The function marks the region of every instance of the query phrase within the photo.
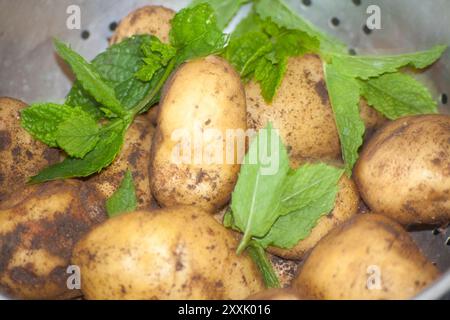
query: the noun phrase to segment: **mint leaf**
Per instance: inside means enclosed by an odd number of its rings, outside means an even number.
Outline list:
[[[51,147],[58,147],[58,144],[56,140],[56,133],[61,123],[72,117],[78,117],[89,116],[80,108],[75,108],[70,106],[51,103],[35,103],[26,108],[21,111],[21,126],[36,139],[41,141]]]
[[[298,15],[282,0],[258,0],[255,4],[255,9],[259,16],[263,19],[269,18],[279,26],[294,30],[298,30],[304,32],[311,37],[315,38],[320,41],[321,53],[330,52],[338,52],[343,53],[347,51],[346,46],[341,42],[324,33],[318,29],[309,22]]]
[[[223,50],[227,41],[227,37],[223,34],[221,29],[218,25],[216,16],[214,11],[209,4],[203,3],[191,8],[186,8],[177,13],[172,22],[172,28],[170,32],[170,39],[172,46],[177,49],[177,62],[180,64],[192,58],[202,57],[217,53]]]
[[[56,131],[55,136],[58,146],[67,152],[69,156],[73,157],[82,158],[97,145],[100,138],[99,135],[99,127],[95,120],[89,115],[84,113],[84,114],[73,115],[61,123]]]
[[[245,233],[237,252],[242,252],[248,245],[252,237],[262,237],[267,234],[273,224],[279,216],[280,200],[282,193],[282,186],[287,173],[289,170],[289,161],[286,149],[279,137],[269,124],[266,129],[261,131],[251,144],[241,169],[238,181],[232,196],[232,201],[231,205],[235,226]],[[279,165],[274,172],[268,173],[264,171],[265,167],[262,163],[261,157],[274,160]],[[258,161],[254,161],[257,154],[258,156]]]
[[[437,46],[429,50],[415,53],[390,56],[364,56],[334,55],[333,58],[333,64],[340,73],[345,74],[349,76],[366,80],[370,78],[379,76],[386,73],[392,73],[403,67],[410,66],[420,69],[427,67],[437,61],[448,47],[446,46]]]
[[[129,125],[120,119],[118,119],[111,122],[108,126],[103,129],[98,143],[95,148],[91,151],[82,159],[68,158],[58,164],[49,167],[43,170],[37,175],[30,179],[30,183],[39,183],[54,180],[65,179],[79,177],[87,177],[95,173],[99,172],[104,168],[110,165],[120,151],[124,141],[125,132]]]
[[[360,114],[359,106],[360,96],[360,87],[359,83],[356,79],[340,73],[334,65],[325,64],[325,75],[328,91],[336,122],[339,134],[344,161],[346,166],[347,174],[351,175],[352,169],[359,156],[358,153],[359,149],[363,143],[363,136],[365,132],[365,126]]]
[[[301,240],[306,238],[322,216],[331,212],[334,207],[336,196],[338,192],[338,183],[344,171],[341,169],[323,164],[308,164],[301,167],[289,175],[285,182],[283,195],[281,200],[283,206],[290,213],[279,217],[266,236],[255,240],[266,249],[269,245],[288,249],[293,247]]]
[[[218,27],[222,30],[226,27],[237,13],[243,4],[244,5],[252,0],[193,0],[190,7],[194,7],[200,4],[205,3],[209,4],[215,12],[217,19],[217,23]]]
[[[85,112],[91,115],[94,119],[99,120],[104,117],[104,112],[102,112],[100,108],[100,104],[85,91],[82,87],[80,83],[76,81],[72,87],[69,93],[66,98],[65,104],[69,106],[82,108]]]
[[[135,187],[132,176],[131,171],[127,170],[121,183],[121,184],[117,190],[106,202],[106,207],[107,213],[110,218],[117,216],[121,214],[134,211],[137,207],[137,200]]]
[[[427,114],[433,114],[438,112],[436,100],[434,101],[429,91],[419,82],[409,75],[400,73],[393,73],[380,76],[380,77],[371,79],[367,81],[360,81],[362,94],[370,105],[391,120],[395,120],[401,117],[414,115]]]
[[[122,116],[124,113],[124,109],[120,102],[116,97],[114,90],[103,80],[95,68],[81,57],[80,55],[61,42],[55,39],[54,43],[56,50],[61,58],[69,64],[82,87],[94,97],[102,106],[106,107],[117,116]]]
[[[287,57],[283,57],[275,64],[266,58],[261,59],[258,64],[256,68],[254,77],[256,81],[260,84],[261,88],[261,93],[266,102],[270,102],[272,101],[278,89],[282,82],[285,73],[287,68]]]
[[[140,80],[146,82],[151,81],[157,72],[159,70],[167,66],[169,62],[176,54],[176,50],[169,45],[162,43],[159,39],[155,37],[151,37],[150,39],[146,40],[143,44],[141,48],[144,54],[145,58],[143,58],[145,65],[134,75]]]

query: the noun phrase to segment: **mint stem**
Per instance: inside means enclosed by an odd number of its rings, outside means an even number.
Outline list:
[[[270,261],[269,260],[265,251],[263,247],[255,241],[251,241],[247,249],[248,252],[253,261],[255,262],[259,269],[263,277],[263,279],[267,288],[280,288],[280,285],[278,277],[275,272]]]

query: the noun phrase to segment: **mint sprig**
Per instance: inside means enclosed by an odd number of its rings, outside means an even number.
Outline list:
[[[106,207],[107,213],[110,218],[115,217],[121,214],[134,211],[137,207],[137,200],[135,187],[132,175],[130,170],[127,170],[121,183],[119,187],[115,192],[106,202]]]

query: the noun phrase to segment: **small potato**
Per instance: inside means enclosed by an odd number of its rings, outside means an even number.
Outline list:
[[[55,149],[51,149],[42,143],[37,141],[25,130],[21,127],[20,118],[20,111],[27,105],[19,100],[5,97],[0,97],[0,195],[0,202],[10,194],[16,190],[24,187],[29,178],[37,174],[43,169],[59,160],[59,152]]]
[[[125,142],[119,155],[111,166],[110,166],[97,175],[92,177],[88,181],[93,184],[106,200],[118,189],[123,179],[125,172],[129,169],[131,170],[138,200],[138,210],[148,210],[157,206],[151,193],[149,171],[150,153],[153,136],[155,130],[148,115],[142,115],[137,117],[127,132],[125,138]]]
[[[246,132],[246,115],[245,94],[239,76],[228,62],[218,57],[212,56],[191,61],[181,66],[168,83],[159,108],[156,133],[153,142],[150,171],[152,192],[160,205],[164,207],[180,205],[193,205],[214,213],[228,202],[235,185],[240,167],[240,161],[236,158],[238,141],[233,138],[227,139],[227,132]],[[230,142],[235,142],[233,150],[229,150]],[[200,143],[200,148],[195,147]]]
[[[450,116],[440,115],[428,115],[403,118],[391,123],[379,131],[364,148],[354,171],[355,179],[364,200],[371,210],[390,217],[406,226],[421,224],[435,225],[446,224],[450,222]]]
[[[358,192],[354,182],[345,175],[344,174],[339,183],[339,190],[335,202],[335,207],[331,213],[320,218],[308,237],[302,240],[292,249],[282,249],[273,247],[269,248],[269,252],[275,255],[286,259],[295,260],[300,260],[324,237],[332,230],[339,225],[347,221],[356,215],[358,211],[360,200]]]
[[[136,212],[119,216],[109,220],[92,231],[77,245],[73,257],[73,263],[81,267],[82,291],[87,299],[158,299],[162,300],[211,299],[242,299],[264,289],[260,275],[251,259],[245,255],[237,256],[235,252],[238,244],[237,238],[228,230],[215,221],[211,215],[195,207],[174,207],[151,212]]]
[[[439,277],[439,273],[435,266],[423,256],[407,232],[397,223],[382,215],[368,214],[358,215],[358,216],[338,227],[318,243],[305,262],[293,284],[295,289],[306,294],[308,298],[349,300],[360,299],[364,300],[389,299],[407,299],[413,297]]]
[[[341,160],[341,149],[333,112],[330,103],[323,71],[323,63],[317,55],[306,55],[302,57],[294,57],[289,59],[286,74],[271,105],[267,104],[261,94],[259,84],[253,81],[246,85],[248,120],[248,127],[254,129],[262,129],[270,122],[278,129],[282,138],[288,149],[290,158],[295,160],[310,159],[333,160]],[[362,102],[361,115],[366,121],[366,127],[370,130],[381,121],[382,116]]]
[[[171,21],[175,14],[173,10],[160,6],[145,6],[132,12],[121,21],[110,41],[111,45],[121,42],[121,41],[134,35],[148,34],[156,36],[163,42],[168,43],[169,41],[169,34],[171,27]]]
[[[66,273],[75,243],[96,224],[102,221],[106,218],[101,199],[94,190],[88,184],[73,180],[65,180],[30,186],[15,194],[0,205],[0,291],[13,297],[28,299],[55,299],[72,298],[80,295],[79,290],[68,290],[66,281],[70,275]]]
[[[298,293],[294,290],[290,289],[270,289],[266,290],[251,296],[246,299],[249,300],[260,301],[279,300],[283,301],[292,300],[303,300],[303,297]]]

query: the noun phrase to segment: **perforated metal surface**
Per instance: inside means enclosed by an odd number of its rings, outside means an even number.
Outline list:
[[[177,10],[186,6],[189,1],[183,0],[153,1],[147,0],[0,0],[0,96],[12,96],[28,102],[43,101],[62,101],[71,84],[70,72],[54,56],[51,41],[52,37],[57,37],[71,44],[74,49],[90,59],[107,47],[107,40],[112,34],[110,26],[112,22],[117,22],[129,12],[137,7],[150,4],[159,4]],[[290,0],[290,4],[303,15],[324,30],[337,36],[349,44],[349,48],[359,53],[398,53],[426,49],[436,44],[450,44],[450,1],[446,0],[320,0]],[[413,233],[414,238],[431,260],[435,262],[442,271],[450,269],[450,230],[435,232],[428,230]],[[446,96],[450,95],[450,49],[439,62],[419,77],[430,87],[434,97],[440,101]],[[370,33],[363,31],[367,18],[366,10],[369,4],[378,5],[381,9],[382,29]],[[82,30],[68,30],[66,26],[66,8],[73,4],[81,6]],[[435,298],[442,295],[450,286],[450,274],[438,287],[426,293],[425,298]],[[450,106],[441,102],[442,112],[450,113]],[[243,10],[241,17],[249,9],[247,5]]]

